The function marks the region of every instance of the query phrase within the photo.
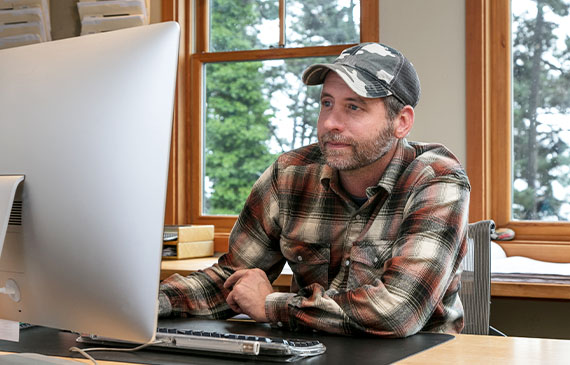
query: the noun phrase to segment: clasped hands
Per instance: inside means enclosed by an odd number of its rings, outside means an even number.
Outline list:
[[[265,298],[274,291],[264,271],[257,269],[243,269],[235,272],[224,282],[224,287],[231,291],[227,297],[226,301],[232,310],[237,313],[245,314],[257,322],[269,322],[265,312]]]

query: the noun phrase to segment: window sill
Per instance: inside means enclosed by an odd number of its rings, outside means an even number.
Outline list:
[[[528,240],[513,240],[511,241],[495,241],[505,252],[507,256],[519,256],[531,258],[536,260],[560,263],[570,263],[570,242],[564,241],[550,241]]]
[[[570,300],[570,280],[566,283],[539,283],[524,281],[503,281],[491,280],[491,297],[503,297],[537,299],[547,299],[562,300],[566,301]]]

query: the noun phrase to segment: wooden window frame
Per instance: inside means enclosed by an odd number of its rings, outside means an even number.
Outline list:
[[[472,186],[470,212],[470,221],[485,219],[493,219],[499,227],[508,227],[516,232],[515,240],[501,243],[508,256],[525,256],[540,260],[556,262],[570,262],[570,223],[558,222],[516,221],[512,219],[511,176],[511,36],[510,19],[511,13],[509,0],[466,0],[466,112],[467,170]]]
[[[207,0],[162,0],[162,21],[174,20],[179,22],[182,33],[178,83],[174,122],[173,137],[165,223],[170,224],[215,224],[215,252],[227,252],[229,234],[238,216],[214,216],[202,214],[202,121],[202,110],[203,64],[212,62],[280,59],[313,56],[335,56],[352,44],[301,48],[278,48],[261,50],[207,53],[207,41],[208,17]],[[361,0],[361,42],[379,42],[379,0]]]
[[[188,186],[188,160],[190,156],[187,152],[189,129],[188,114],[189,76],[189,58],[193,34],[191,18],[191,3],[187,0],[161,0],[161,21],[176,21],[180,25],[181,31],[174,112],[171,148],[165,212],[165,224],[188,224],[187,206],[189,201]]]

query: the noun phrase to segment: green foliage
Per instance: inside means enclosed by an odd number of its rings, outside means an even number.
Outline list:
[[[205,205],[204,210],[210,214],[235,214],[239,211],[250,191],[253,183],[274,158],[270,152],[266,142],[270,136],[269,124],[272,116],[269,101],[260,88],[264,80],[261,72],[262,62],[227,63],[209,64],[206,69],[206,98],[207,102],[206,113],[205,163],[207,180]],[[212,44],[214,49],[229,50],[254,48],[257,44],[257,36],[250,26],[258,21],[259,12],[256,1],[214,0],[212,6]]]
[[[320,105],[320,87],[307,87],[302,84],[301,77],[304,70],[311,64],[331,62],[337,57],[297,59],[286,60],[282,66],[272,69],[273,75],[279,75],[279,77],[267,76],[266,81],[272,93],[280,91],[287,95],[288,118],[293,121],[293,128],[288,135],[275,136],[281,146],[282,152],[315,142],[316,138],[316,127]],[[354,17],[354,9],[357,1],[351,0],[347,7],[339,7],[336,1],[312,0],[299,1],[291,0],[286,2],[289,8],[298,9],[289,13],[291,28],[287,32],[288,36],[287,41],[287,46],[308,46],[356,43],[359,39],[359,30]]]
[[[261,174],[276,158],[270,147],[278,146],[278,152],[284,152],[316,141],[316,124],[319,110],[320,88],[304,86],[301,81],[301,74],[307,66],[316,62],[328,62],[335,58],[290,59],[269,65],[259,61],[207,64],[206,69],[206,110],[205,167],[206,171],[204,211],[209,214],[238,214],[250,191],[253,184]],[[258,39],[260,26],[264,20],[274,20],[278,18],[278,0],[211,0],[211,47],[213,51],[251,50],[263,47]],[[292,19],[292,32],[300,41],[296,45],[313,45],[316,40],[320,45],[356,42],[359,37],[353,14],[354,0],[348,8],[340,9],[331,0],[308,0],[304,1],[287,1],[288,6],[302,10],[301,16]],[[294,121],[290,132],[279,132],[277,127],[286,121],[278,120],[276,107],[270,105],[272,101],[288,108],[287,119]],[[282,100],[275,100],[275,95],[283,96]]]
[[[565,47],[560,47],[555,31],[559,24],[549,21],[544,12],[549,11],[562,17],[562,22],[568,21],[570,4],[561,0],[535,0],[536,16],[530,16],[528,12],[515,17],[514,21],[517,27],[513,37],[513,120],[514,180],[525,181],[526,188],[513,189],[513,215],[515,219],[536,220],[569,220],[566,216],[560,215],[560,208],[567,203],[565,199],[556,199],[552,185],[556,182],[565,187],[570,187],[570,177],[561,167],[570,165],[570,150],[568,145],[561,137],[561,133],[569,131],[569,126],[553,123],[548,124],[541,116],[548,114],[568,114],[570,110],[570,97],[568,91],[570,84],[570,42],[568,37],[565,41]]]
[[[302,8],[303,10],[300,16],[292,21],[291,31],[288,36],[288,43],[305,46],[354,43],[358,43],[359,39],[359,33],[353,13],[357,1],[351,0],[347,7],[339,7],[337,1],[309,0],[301,1],[288,1],[288,6],[295,8]]]

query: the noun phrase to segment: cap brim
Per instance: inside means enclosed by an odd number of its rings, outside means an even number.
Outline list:
[[[360,96],[368,98],[374,98],[385,97],[393,94],[392,92],[376,79],[364,73],[359,71],[352,67],[344,65],[328,64],[314,64],[306,69],[302,76],[302,81],[307,85],[318,85],[323,84],[326,77],[329,72],[332,71],[339,75],[343,80],[354,92]]]
[[[315,64],[308,67],[304,72],[302,76],[302,81],[307,85],[318,85],[323,83],[327,73],[335,66],[331,64]]]

